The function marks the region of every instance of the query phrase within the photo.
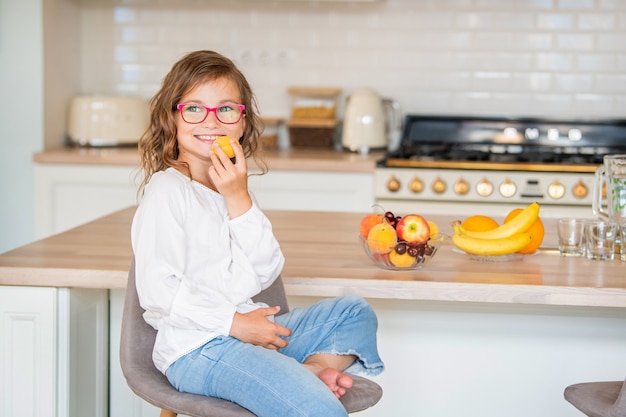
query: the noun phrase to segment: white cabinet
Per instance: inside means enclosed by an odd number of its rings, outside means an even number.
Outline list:
[[[141,173],[134,166],[109,166],[50,164],[35,164],[35,238],[39,239],[61,232],[124,208],[137,204],[137,189],[141,179]],[[250,175],[250,187],[263,209],[332,211],[353,212],[368,212],[374,203],[373,184],[373,173],[294,171],[274,170],[265,175]]]
[[[34,169],[35,193],[34,222],[35,238],[38,239],[62,232],[137,203],[137,185],[142,181],[136,168],[131,166],[102,166],[78,165],[36,164]]]
[[[23,416],[36,416],[47,417],[56,415],[56,397],[54,390],[56,383],[56,328],[56,293],[54,289],[44,288],[0,287],[0,312],[2,319],[0,323],[0,366],[2,370],[0,380],[0,417]]]
[[[262,176],[251,175],[249,182],[250,187],[263,209],[356,212],[367,212],[371,210],[374,203],[373,184],[373,173],[351,173],[296,171],[280,171],[276,170]]]
[[[0,417],[73,417],[83,416],[108,417],[108,290],[98,290],[32,287],[0,286],[0,369]]]

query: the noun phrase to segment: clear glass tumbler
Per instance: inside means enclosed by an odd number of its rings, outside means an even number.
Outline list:
[[[559,251],[562,256],[581,256],[585,254],[584,235],[584,226],[585,222],[583,219],[569,218],[562,218],[557,221],[557,228],[559,244]]]
[[[587,258],[593,260],[613,260],[615,252],[615,242],[619,229],[618,224],[604,221],[588,221],[585,226],[585,245]]]

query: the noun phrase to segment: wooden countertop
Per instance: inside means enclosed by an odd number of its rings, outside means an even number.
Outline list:
[[[453,246],[449,240],[441,246],[435,258],[420,271],[387,271],[374,266],[364,253],[357,238],[361,213],[302,212],[294,211],[267,211],[286,258],[283,276],[288,295],[333,296],[345,294],[355,294],[373,298],[525,304],[626,307],[626,263],[619,261],[590,261],[584,258],[561,257],[555,250],[546,250],[511,262],[479,262],[452,250]],[[74,229],[30,244],[0,255],[0,285],[44,286],[125,289],[128,267],[131,259],[130,224],[135,208],[131,207]],[[545,219],[546,233],[545,246],[554,248],[554,220]],[[445,233],[450,231],[450,217],[432,217]]]
[[[378,160],[384,156],[383,152],[373,152],[367,155],[361,155],[345,151],[338,151],[331,149],[297,149],[293,148],[286,150],[265,150],[263,157],[271,170],[315,171],[365,173],[373,173]],[[33,159],[36,164],[52,164],[122,166],[139,166],[139,157],[137,149],[133,147],[105,148],[87,148],[73,147],[39,152],[34,154]]]

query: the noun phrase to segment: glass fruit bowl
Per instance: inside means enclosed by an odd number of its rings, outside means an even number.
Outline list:
[[[420,269],[426,264],[432,260],[441,244],[444,239],[444,235],[438,234],[431,237],[426,244],[413,246],[401,241],[393,243],[369,240],[361,236],[359,238],[365,252],[372,261],[378,266],[384,269],[393,270],[415,270]]]

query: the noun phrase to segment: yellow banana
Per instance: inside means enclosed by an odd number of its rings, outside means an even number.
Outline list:
[[[456,247],[467,253],[478,255],[491,256],[505,255],[514,253],[521,250],[529,244],[532,239],[532,234],[523,232],[508,237],[495,239],[484,239],[472,237],[466,234],[455,233],[452,237],[452,241]]]
[[[488,231],[476,232],[465,230],[459,225],[458,232],[455,226],[456,222],[453,223],[453,228],[455,228],[455,233],[459,234],[463,234],[471,237],[483,239],[499,239],[513,236],[522,232],[526,232],[535,221],[539,215],[539,211],[540,207],[538,203],[534,202],[529,205],[512,219],[496,228]]]

